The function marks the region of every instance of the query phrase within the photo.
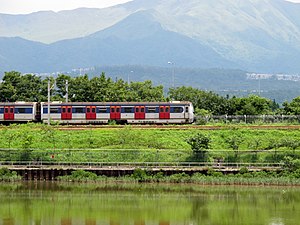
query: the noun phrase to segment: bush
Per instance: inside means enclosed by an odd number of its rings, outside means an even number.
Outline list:
[[[149,177],[146,172],[146,171],[139,168],[137,169],[135,169],[133,174],[132,175],[133,178],[139,182],[143,182],[147,181]]]
[[[175,183],[189,183],[191,181],[191,177],[187,174],[183,173],[177,173],[179,174],[174,174],[170,176],[168,177],[170,178],[168,178],[170,182]]]
[[[194,154],[194,158],[200,160],[204,161],[206,159],[206,155],[207,151],[210,147],[210,143],[211,141],[210,137],[207,136],[201,133],[198,133],[198,134],[194,136],[187,139],[187,143],[191,146],[192,149]]]
[[[88,181],[95,180],[97,179],[97,175],[94,173],[82,170],[76,170],[75,172],[74,170],[68,178],[73,181]]]
[[[11,171],[7,168],[1,168],[0,171],[0,181],[12,181],[21,180],[22,178],[20,175],[19,177],[15,171],[11,172],[13,171]]]

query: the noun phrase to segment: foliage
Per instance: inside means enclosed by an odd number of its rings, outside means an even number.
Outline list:
[[[57,178],[60,180],[74,181],[79,182],[95,181],[98,178],[96,174],[94,173],[82,170],[77,170],[70,173],[72,174],[68,176],[64,176]]]
[[[290,171],[294,171],[298,169],[300,169],[300,159],[294,159],[293,157],[289,156],[285,156],[283,160],[284,168]]]
[[[193,151],[195,159],[197,159],[203,161],[206,159],[207,150],[210,148],[210,144],[211,140],[210,137],[205,135],[201,133],[199,133],[187,139],[187,142],[191,147]]]
[[[81,76],[73,77],[62,74],[58,75],[56,79],[51,78],[51,85],[56,84],[51,97],[52,100],[64,100],[66,93],[65,83],[68,81],[69,85],[68,93],[70,102],[111,102],[146,101],[164,101],[165,99],[163,90],[163,86],[153,86],[152,81],[136,82],[132,82],[129,84],[121,79],[114,81],[110,78],[107,78],[103,72],[102,74],[91,79],[86,74]],[[10,72],[6,72],[3,77],[3,81],[0,85],[0,101],[3,102],[28,101],[28,102],[45,101],[47,100],[47,92],[48,78],[43,79],[35,75],[29,74],[22,75],[18,72],[12,71]]]
[[[132,175],[132,176],[136,181],[140,182],[144,182],[149,178],[146,171],[142,169],[138,169],[140,168],[136,169],[135,169]]]
[[[210,137],[205,135],[201,133],[199,133],[187,139],[187,143],[191,146],[192,150],[196,152],[201,151],[202,151],[206,150],[210,148],[210,141],[211,141]]]
[[[300,115],[300,96],[295,98],[290,102],[291,103],[285,102],[283,104],[284,113],[290,115]]]
[[[0,181],[14,181],[21,180],[21,176],[18,176],[16,172],[15,171],[11,171],[7,168],[3,167],[5,168],[0,168]]]

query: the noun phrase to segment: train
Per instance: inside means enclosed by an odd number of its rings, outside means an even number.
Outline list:
[[[112,121],[118,124],[190,124],[194,122],[194,108],[192,103],[187,101],[172,101],[168,102],[66,102],[50,102],[49,104],[46,102],[5,102],[0,103],[0,123],[11,123],[34,122],[48,123],[48,121],[60,124],[108,124]]]

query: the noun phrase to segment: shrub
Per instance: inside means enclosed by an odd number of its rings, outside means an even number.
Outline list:
[[[205,160],[207,151],[210,147],[210,143],[211,141],[210,137],[207,136],[201,133],[199,133],[187,139],[187,142],[191,147],[193,151],[195,159],[201,160]]]
[[[146,172],[146,171],[139,168],[137,169],[135,169],[132,175],[133,178],[139,182],[143,182],[147,181],[149,177]]]

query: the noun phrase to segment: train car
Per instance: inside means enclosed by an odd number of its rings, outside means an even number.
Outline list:
[[[98,102],[89,102],[85,103],[77,102],[64,103],[60,102],[50,102],[50,111],[48,115],[48,103],[41,103],[41,118],[42,122],[47,123],[49,117],[51,121],[60,123],[61,124],[106,124],[110,121],[115,121],[121,124],[180,124],[193,123],[194,119],[194,109],[191,102],[174,101],[172,102],[112,102],[108,103]]]
[[[32,122],[39,121],[39,104],[35,102],[16,102],[14,103],[8,102],[4,103],[0,103],[0,122],[3,123],[15,123],[28,122]]]

